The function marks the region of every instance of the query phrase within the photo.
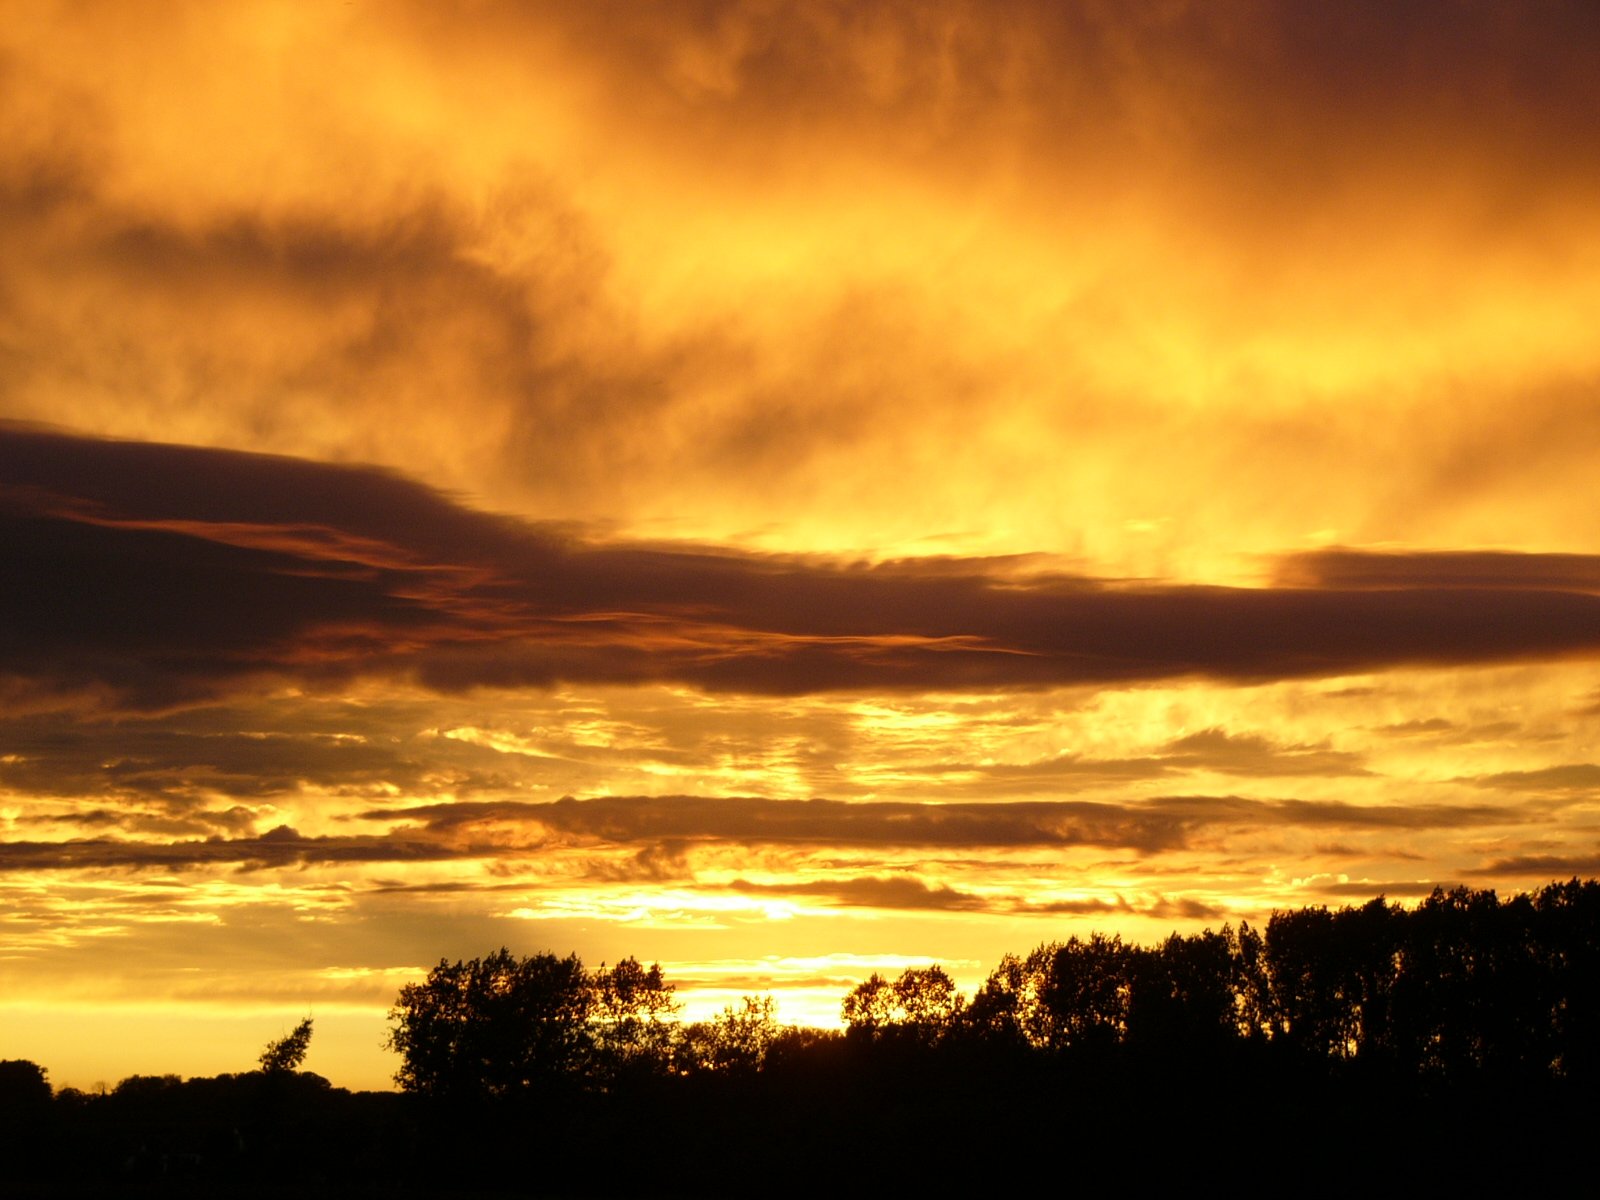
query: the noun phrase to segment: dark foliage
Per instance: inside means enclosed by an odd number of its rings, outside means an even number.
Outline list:
[[[28,1060],[0,1060],[0,1114],[9,1120],[17,1120],[46,1109],[52,1099],[52,1091],[45,1069]]]
[[[547,953],[519,959],[503,948],[485,958],[453,963],[441,961],[422,983],[405,986],[390,1014],[392,1026],[387,1043],[403,1060],[395,1078],[403,1090],[439,1099],[473,1102],[506,1098],[529,1099],[611,1084],[630,1076],[671,1074],[675,1026],[667,1021],[677,1008],[658,965],[645,969],[632,958],[590,974],[574,954],[562,959]]]
[[[350,1094],[293,1069],[196,1080],[134,1076],[105,1096],[55,1095],[35,1064],[0,1063],[0,1103],[29,1138],[8,1169],[36,1193],[82,1194],[479,1195],[707,1195],[991,1187],[998,1173],[1029,1160],[1069,1163],[1077,1189],[1142,1184],[1276,1187],[1314,1171],[1316,1187],[1527,1188],[1577,1169],[1600,1105],[1600,883],[1572,881],[1501,902],[1492,891],[1438,890],[1411,911],[1378,899],[1357,907],[1276,913],[1266,925],[1173,937],[1149,948],[1094,934],[1004,957],[969,1003],[938,966],[869,978],[842,1000],[843,1032],[780,1027],[768,998],[749,997],[708,1023],[675,1023],[671,984],[633,959],[589,973],[575,957],[494,955],[440,966],[402,992],[391,1015],[404,1095]]]

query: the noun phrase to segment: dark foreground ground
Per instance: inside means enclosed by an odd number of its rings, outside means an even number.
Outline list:
[[[66,1093],[28,1111],[7,1113],[0,1134],[0,1196],[512,1196],[929,1195],[1028,1195],[1044,1184],[1051,1194],[1207,1183],[1251,1194],[1287,1191],[1437,1192],[1445,1188],[1531,1187],[1589,1178],[1599,1106],[1594,1091],[1557,1080],[1478,1079],[1450,1083],[1297,1063],[1261,1050],[1156,1062],[1116,1053],[1098,1062],[1001,1061],[902,1055],[843,1045],[749,1078],[645,1079],[605,1094],[574,1092],[450,1106],[395,1094],[345,1092],[310,1074],[244,1075],[195,1080],[150,1079],[103,1097]]]

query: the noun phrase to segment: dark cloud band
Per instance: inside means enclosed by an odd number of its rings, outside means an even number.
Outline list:
[[[1380,830],[1451,829],[1517,823],[1526,815],[1495,805],[1376,805],[1214,796],[1174,796],[1122,803],[1078,801],[925,803],[770,799],[758,797],[606,796],[550,802],[460,802],[366,810],[358,818],[390,827],[377,834],[306,836],[284,825],[258,836],[162,842],[105,838],[0,843],[0,871],[85,869],[117,867],[177,869],[221,864],[263,868],[305,864],[490,858],[505,859],[579,849],[623,848],[641,853],[637,874],[658,878],[686,873],[685,848],[696,844],[840,849],[939,848],[980,851],[1088,846],[1153,854],[1182,849],[1201,830],[1231,828],[1338,828]]]
[[[387,472],[225,451],[95,440],[12,426],[0,430],[0,516],[6,585],[0,596],[0,683],[21,697],[92,694],[124,707],[157,708],[217,696],[272,678],[331,685],[358,675],[412,678],[441,691],[580,683],[674,682],[715,690],[778,695],[867,688],[942,691],[1125,683],[1187,677],[1244,682],[1422,666],[1592,655],[1600,651],[1600,596],[1578,585],[1600,574],[1592,561],[1566,555],[1554,576],[1547,556],[1494,555],[1492,576],[1467,587],[1434,556],[1342,555],[1289,587],[1231,588],[1109,581],[1034,571],[1013,559],[933,559],[863,565],[681,546],[594,542],[562,527],[523,523],[473,510]]]

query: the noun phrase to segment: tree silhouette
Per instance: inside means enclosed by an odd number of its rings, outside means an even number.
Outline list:
[[[768,1053],[781,1032],[774,1013],[774,1002],[770,996],[745,995],[737,1008],[729,1005],[711,1020],[690,1025],[681,1032],[678,1056],[681,1070],[689,1073],[706,1072],[745,1076],[756,1074],[765,1064]]]
[[[1053,1046],[1104,1047],[1121,1042],[1127,1035],[1135,949],[1123,944],[1120,937],[1093,933],[1087,941],[1073,937],[1049,954],[1039,999],[1045,1014],[1045,1042]]]
[[[943,967],[935,965],[926,968],[907,968],[893,984],[875,972],[849,993],[842,1002],[841,1015],[850,1036],[857,1039],[872,1039],[890,1033],[931,1044],[939,1040],[954,1026],[965,1006],[965,1000]]]
[[[841,1006],[841,1017],[851,1035],[857,1037],[871,1037],[893,1020],[897,1000],[893,986],[886,978],[875,972],[845,996]]]
[[[1024,1013],[1036,1003],[1036,981],[1031,974],[1028,963],[1007,952],[974,997],[965,1014],[965,1022],[968,1032],[992,1041],[1020,1045],[1030,1044]]]
[[[308,1017],[300,1022],[291,1033],[268,1044],[259,1058],[261,1071],[268,1074],[282,1074],[298,1070],[306,1058],[312,1033],[312,1019]]]
[[[842,999],[847,1031],[779,1027],[770,997],[748,997],[711,1020],[685,1026],[662,970],[628,958],[590,974],[574,956],[496,954],[439,966],[402,991],[389,1016],[404,1090],[467,1103],[423,1103],[385,1093],[349,1093],[301,1070],[310,1018],[262,1052],[261,1070],[205,1079],[137,1075],[98,1095],[51,1089],[42,1066],[0,1061],[0,1196],[152,1193],[239,1194],[301,1168],[333,1190],[418,1194],[523,1195],[535,1169],[541,1194],[587,1194],[646,1188],[610,1174],[619,1142],[655,1172],[717,1193],[792,1175],[795,1162],[822,1160],[865,1177],[942,1192],[970,1183],[992,1186],[996,1163],[1069,1130],[1121,1174],[1157,1143],[1185,1186],[1209,1169],[1231,1186],[1242,1171],[1272,1179],[1310,1163],[1358,1181],[1390,1177],[1407,1159],[1434,1184],[1439,1163],[1456,1163],[1482,1191],[1484,1164],[1495,1155],[1523,1189],[1539,1163],[1579,1170],[1600,1100],[1600,883],[1572,881],[1501,901],[1491,890],[1439,889],[1409,910],[1380,898],[1355,907],[1277,912],[1265,927],[1174,935],[1147,947],[1093,934],[1004,957],[969,1005],[939,966],[869,977]],[[1234,1114],[1247,1106],[1260,1117],[1257,1136],[1218,1156]],[[1157,1124],[1128,1125],[1126,1112],[1153,1109]]]
[[[1241,1036],[1254,1039],[1268,1037],[1272,1026],[1272,1006],[1271,985],[1266,962],[1265,942],[1261,932],[1242,921],[1236,931],[1229,926],[1224,926],[1223,935],[1227,941],[1233,965],[1235,1028]]]
[[[1565,883],[1553,883],[1533,897],[1538,946],[1548,979],[1553,1072],[1567,1078],[1590,1081],[1600,1078],[1600,882],[1572,879]]]
[[[608,1073],[614,1076],[626,1073],[658,1073],[669,1069],[674,1028],[669,1019],[682,1007],[673,999],[674,987],[665,981],[658,963],[647,969],[631,956],[608,970],[603,964],[591,981],[593,993],[592,1015],[597,1050]]]
[[[452,963],[442,960],[422,983],[405,985],[388,1017],[393,1023],[385,1044],[403,1057],[395,1079],[404,1090],[448,1098],[492,1097],[527,1091],[577,1077],[588,1067],[594,1043],[587,1023],[595,1001],[589,978],[576,954],[562,959],[546,953],[518,960],[505,947],[483,958]]]
[[[894,992],[906,1024],[921,1030],[935,1038],[956,1023],[965,1006],[964,998],[947,972],[937,964],[926,968],[907,968],[895,983]]]
[[[1266,952],[1273,999],[1274,1037],[1314,1057],[1350,1058],[1357,1051],[1359,1026],[1354,1000],[1356,982],[1340,950],[1335,914],[1320,906],[1274,913],[1267,926]]]
[[[1548,971],[1541,968],[1533,923],[1537,911],[1526,896],[1500,905],[1493,890],[1476,891],[1462,887],[1447,891],[1437,888],[1408,916],[1403,969],[1396,991],[1397,1024],[1413,1065],[1430,1076],[1455,1079],[1484,1070],[1507,1075],[1531,1069],[1548,1072],[1557,1052],[1548,1040],[1559,1001],[1548,993]]]
[[[41,1112],[49,1105],[53,1094],[45,1069],[31,1060],[0,1060],[0,1120],[12,1121]]]
[[[1409,911],[1380,897],[1358,907],[1275,912],[1261,933],[1247,925],[1179,936],[1145,948],[1099,933],[1039,945],[1024,958],[1006,954],[969,1005],[940,966],[907,969],[896,980],[874,973],[841,999],[843,1034],[821,1039],[776,1026],[769,1000],[748,999],[709,1022],[679,1025],[673,989],[659,971],[630,957],[589,975],[575,956],[517,959],[504,949],[482,960],[439,964],[423,982],[406,986],[392,1012],[389,1043],[404,1059],[396,1078],[405,1090],[433,1095],[495,1097],[567,1088],[589,1092],[589,1098],[666,1096],[683,1076],[741,1076],[745,1087],[893,1063],[896,1070],[924,1061],[945,1070],[1104,1072],[1165,1070],[1191,1078],[1215,1069],[1282,1072],[1281,1078],[1436,1082],[1595,1080],[1600,1063],[1600,884],[1571,882],[1501,903],[1492,891],[1439,890]]]
[[[421,983],[405,985],[389,1015],[392,1025],[385,1044],[403,1057],[396,1079],[403,1090],[441,1097],[483,1098],[606,1085],[623,1077],[662,1074],[670,1070],[676,1025],[669,1020],[679,1008],[658,964],[645,968],[631,957],[590,975],[575,954],[563,958],[547,953],[519,959],[503,948],[484,958],[452,963],[442,960]]]
[[[1135,951],[1131,957],[1131,989],[1128,1004],[1128,1038],[1132,1042],[1170,1054],[1218,1044],[1237,1035],[1237,969],[1228,934],[1208,931],[1187,937],[1172,934],[1160,947]]]

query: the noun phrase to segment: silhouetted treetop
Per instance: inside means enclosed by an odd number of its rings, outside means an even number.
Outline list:
[[[736,1006],[727,1006],[711,1020],[684,1026],[678,1036],[674,1057],[681,1074],[707,1073],[749,1076],[757,1072],[766,1064],[767,1056],[782,1031],[775,1017],[775,1005],[771,996],[746,995]]]
[[[289,1034],[268,1044],[259,1058],[261,1070],[269,1074],[280,1074],[299,1070],[306,1057],[312,1032],[312,1018],[306,1017]]]
[[[13,1060],[0,1060],[0,1120],[15,1120],[32,1113],[40,1111],[50,1103],[53,1094],[46,1070],[30,1060],[17,1059]]]
[[[575,954],[560,958],[548,952],[519,959],[503,948],[484,958],[452,963],[442,960],[421,983],[405,985],[389,1015],[392,1025],[386,1043],[403,1057],[396,1079],[404,1090],[442,1097],[493,1097],[599,1084],[623,1074],[666,1070],[678,1006],[658,964],[645,968],[632,957],[590,974]]]
[[[935,965],[925,968],[907,968],[893,983],[875,972],[844,997],[841,1007],[841,1018],[850,1036],[859,1039],[872,1039],[891,1033],[902,1040],[907,1037],[926,1042],[936,1042],[955,1027],[965,1008],[965,998],[957,989],[953,980],[941,966]]]

